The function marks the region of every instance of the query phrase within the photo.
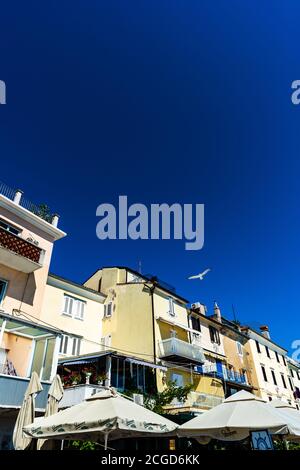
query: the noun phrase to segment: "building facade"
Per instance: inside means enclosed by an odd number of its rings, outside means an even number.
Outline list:
[[[11,437],[13,426],[32,372],[36,371],[41,379],[43,388],[37,399],[37,410],[41,412],[44,408],[47,400],[47,393],[51,380],[56,372],[60,339],[60,335],[56,328],[44,324],[41,320],[41,314],[50,262],[54,243],[66,235],[57,226],[58,217],[50,215],[45,205],[37,206],[24,199],[21,191],[14,191],[0,183],[0,448],[8,448],[11,444]]]
[[[280,399],[292,404],[294,404],[293,390],[289,378],[289,371],[287,365],[287,350],[278,345],[271,340],[268,327],[262,325],[260,333],[248,327],[243,327],[242,331],[248,336],[248,340],[245,346],[246,350],[249,354],[249,372],[251,375],[251,381],[254,389],[254,393],[266,400]]]

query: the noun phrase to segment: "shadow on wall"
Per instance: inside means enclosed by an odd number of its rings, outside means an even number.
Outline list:
[[[31,273],[27,274],[19,272],[14,271],[8,268],[6,269],[0,269],[0,278],[8,281],[7,289],[5,298],[3,304],[4,309],[9,303],[9,298],[14,300],[28,305],[33,306],[34,302],[34,299],[37,287],[35,273]],[[13,308],[19,308],[19,305],[14,305]]]

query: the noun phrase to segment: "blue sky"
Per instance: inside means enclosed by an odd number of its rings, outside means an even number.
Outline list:
[[[291,104],[291,81],[300,79],[299,40],[299,3],[291,1],[287,7],[283,2],[197,1],[62,1],[58,2],[15,2],[1,6],[0,45],[1,49],[0,78],[7,84],[7,106],[0,106],[0,130],[1,180],[14,187],[21,187],[32,201],[46,203],[61,215],[60,226],[69,236],[56,244],[51,268],[53,272],[81,282],[102,265],[127,265],[136,269],[140,259],[144,273],[154,273],[177,288],[178,293],[193,301],[202,300],[211,310],[214,300],[218,301],[224,314],[230,318],[234,304],[237,317],[244,323],[269,324],[272,338],[289,348],[293,340],[299,338],[299,193],[300,107]],[[103,202],[116,203],[119,194],[128,195],[129,203],[205,203],[205,247],[200,251],[185,251],[183,241],[99,241],[95,234],[97,206]],[[186,280],[187,276],[208,267],[213,268],[203,282]]]

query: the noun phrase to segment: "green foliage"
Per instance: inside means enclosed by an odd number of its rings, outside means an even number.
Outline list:
[[[164,407],[170,404],[175,398],[180,402],[184,402],[187,398],[188,394],[193,390],[194,386],[191,384],[181,387],[177,386],[175,382],[168,382],[166,388],[161,392],[157,392],[150,394],[144,394],[144,406],[154,412],[160,414],[166,414]],[[123,395],[131,396],[135,393],[142,393],[138,390],[134,389],[123,391]]]
[[[100,446],[98,443],[90,441],[72,441],[71,446],[75,448],[76,450],[85,451],[90,451],[97,450]]]

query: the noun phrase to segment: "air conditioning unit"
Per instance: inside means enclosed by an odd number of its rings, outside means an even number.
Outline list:
[[[143,406],[144,404],[144,398],[142,394],[133,394],[133,402],[136,404]]]
[[[205,305],[204,305],[199,302],[196,302],[191,304],[191,308],[199,313],[203,314],[204,315],[205,315],[207,310]]]

